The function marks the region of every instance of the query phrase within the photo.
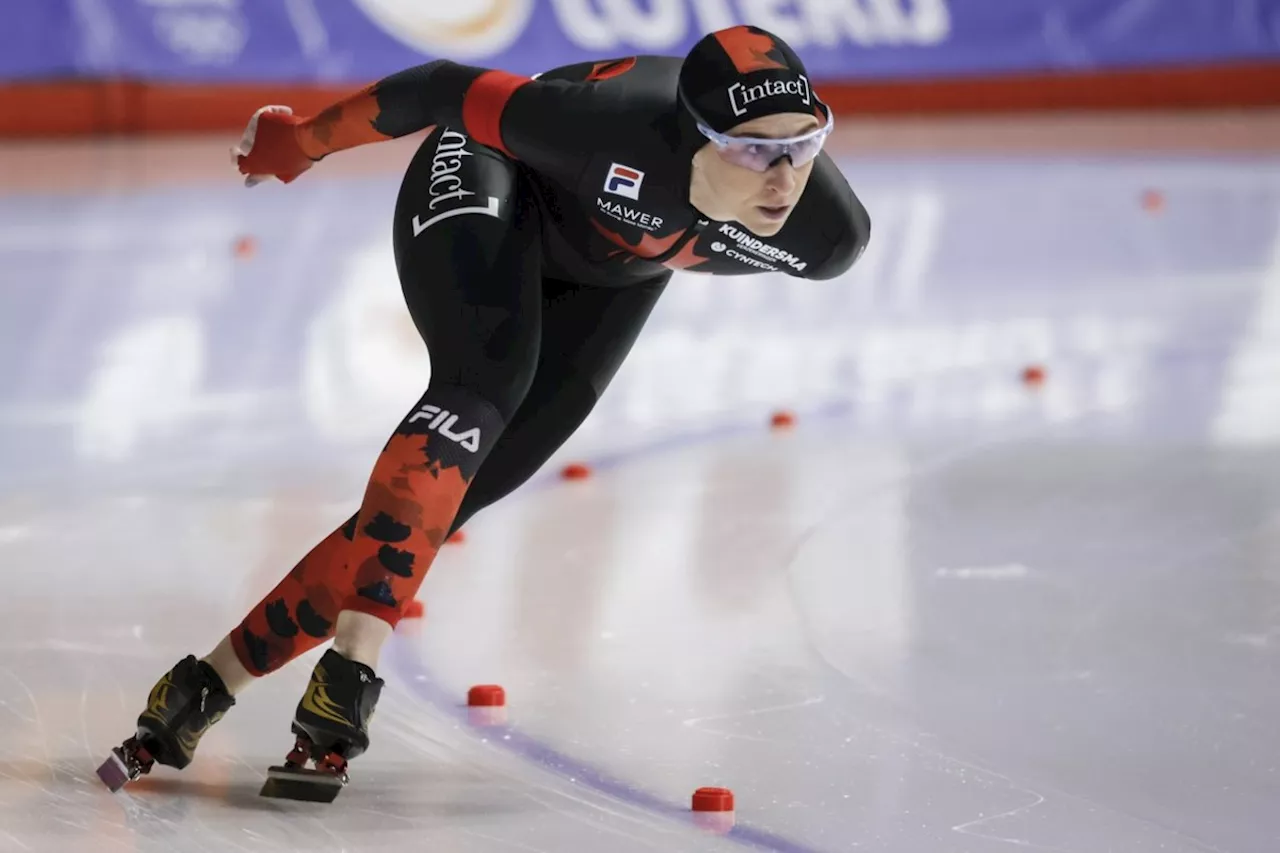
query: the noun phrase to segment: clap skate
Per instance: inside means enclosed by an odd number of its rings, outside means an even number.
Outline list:
[[[366,751],[369,745],[367,727],[373,715],[383,683],[368,666],[350,660],[330,648],[316,665],[307,688],[297,708],[292,726],[296,740],[283,765],[269,767],[267,780],[260,792],[262,796],[318,802],[332,802],[349,781],[348,762]]]
[[[156,763],[182,769],[190,763],[200,739],[235,703],[216,671],[206,663],[189,655],[166,673],[151,690],[147,709],[138,717],[136,734],[114,749],[97,771],[98,776],[114,794],[128,783],[149,772]]]

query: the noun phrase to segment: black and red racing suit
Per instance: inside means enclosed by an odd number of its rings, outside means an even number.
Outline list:
[[[692,156],[706,141],[676,99],[680,58],[642,56],[566,66],[543,73],[535,79],[440,60],[396,74],[314,119],[316,137],[332,136],[327,127],[348,122],[354,114],[369,121],[374,134],[396,138],[433,125],[449,126],[515,160],[532,180],[545,222],[547,274],[583,282],[615,286],[653,277],[662,267],[730,275],[774,271],[811,279],[829,279],[849,269],[869,240],[870,218],[829,155],[822,152],[798,204],[779,234],[760,239],[738,223],[708,220],[688,200]]]
[[[825,280],[847,271],[870,237],[868,215],[828,155],[820,155],[798,204],[779,234],[762,239],[736,223],[705,218],[688,202],[691,156],[705,141],[675,101],[679,59],[639,57],[562,67],[533,79],[441,61],[397,73],[305,121],[267,116],[255,120],[251,151],[239,160],[241,172],[292,179],[316,160],[345,148],[432,128],[404,175],[393,221],[393,249],[407,307],[430,352],[431,384],[382,447],[359,511],[322,541],[251,611],[230,637],[242,664],[255,675],[268,673],[332,636],[339,611],[361,611],[395,624],[417,591],[444,537],[527,480],[583,422],[619,368],[676,269],[732,275],[768,272]]]

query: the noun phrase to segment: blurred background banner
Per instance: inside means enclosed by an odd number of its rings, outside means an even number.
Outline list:
[[[823,81],[892,80],[1055,71],[1083,71],[1280,59],[1280,0],[25,0],[4,4],[0,34],[0,78],[13,82],[59,78],[116,78],[179,83],[359,84],[428,59],[445,57],[525,74],[576,61],[639,53],[682,54],[704,32],[745,21],[776,32],[803,54],[814,78]]]

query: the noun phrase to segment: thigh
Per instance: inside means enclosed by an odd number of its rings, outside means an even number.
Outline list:
[[[406,173],[397,202],[393,231],[395,257],[405,301],[414,322],[429,349],[433,385],[459,386],[486,398],[505,418],[511,418],[532,381],[540,342],[541,277],[540,220],[531,190],[511,160],[450,128],[438,128],[423,142]]]
[[[632,348],[670,278],[669,272],[650,281],[618,288],[587,286],[548,279],[542,281],[542,338],[536,384],[553,383],[559,378],[572,375],[586,382],[597,397],[602,394]]]
[[[478,511],[495,502],[528,480],[585,420],[632,347],[666,283],[666,276],[648,283],[621,288],[586,287],[544,279],[542,312],[543,326],[542,346],[532,386],[472,483],[451,528],[457,530]]]

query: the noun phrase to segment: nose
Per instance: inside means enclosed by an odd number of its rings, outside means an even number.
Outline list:
[[[797,181],[794,167],[789,156],[784,156],[772,165],[766,173],[766,187],[783,196],[789,196],[795,188]]]

